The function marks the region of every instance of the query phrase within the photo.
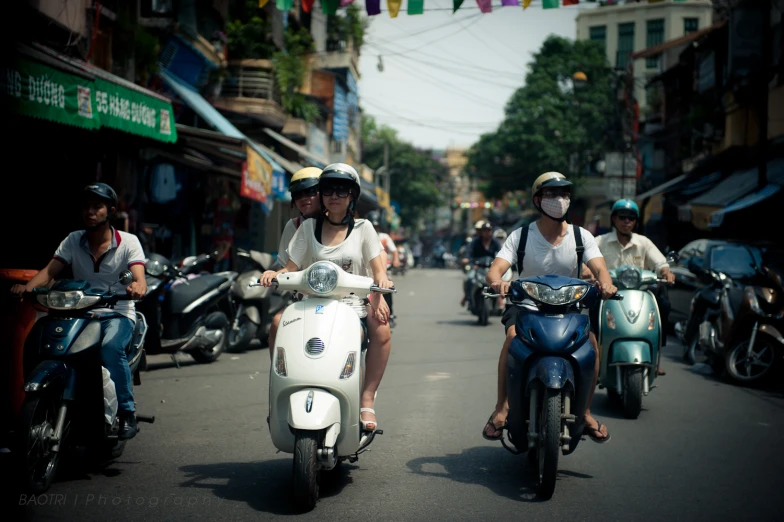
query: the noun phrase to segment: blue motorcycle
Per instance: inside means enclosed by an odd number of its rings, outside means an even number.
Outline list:
[[[506,427],[511,448],[501,439],[505,448],[516,455],[527,452],[529,460],[536,470],[536,496],[542,499],[550,499],[555,491],[559,454],[569,455],[576,449],[585,428],[585,413],[593,384],[596,355],[589,338],[590,330],[589,316],[579,313],[581,309],[588,308],[600,297],[595,287],[581,280],[562,276],[547,275],[524,278],[513,282],[507,297],[511,306],[534,305],[535,309],[519,314],[516,325],[517,334],[509,349],[507,371],[507,383],[509,410]],[[485,293],[487,298],[499,295]]]
[[[26,394],[21,410],[15,451],[19,456],[18,463],[23,473],[24,487],[35,495],[45,492],[54,479],[63,450],[67,447],[85,447],[100,461],[115,459],[121,456],[127,441],[118,439],[119,423],[109,400],[105,400],[104,390],[112,381],[103,375],[101,359],[101,330],[99,322],[91,318],[91,309],[113,307],[118,301],[131,299],[128,295],[106,290],[92,289],[86,281],[60,280],[50,288],[39,288],[32,292],[38,304],[48,309],[48,314],[37,321],[26,338],[24,366],[26,378],[24,388]],[[137,312],[134,335],[126,351],[129,366],[136,385],[140,384],[139,370],[146,360],[143,345],[148,326],[143,315]],[[131,271],[124,271],[118,283],[124,287],[132,282]],[[138,422],[154,422],[154,418],[136,414]]]

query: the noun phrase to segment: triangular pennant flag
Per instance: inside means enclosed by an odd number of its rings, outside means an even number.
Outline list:
[[[464,0],[453,0],[453,14],[460,8]]]
[[[346,7],[354,2],[354,0],[340,0],[340,7]]]
[[[396,18],[398,15],[402,4],[402,0],[387,0],[387,4],[389,13],[391,18]]]
[[[267,4],[269,0],[258,0],[258,8],[262,8]]]
[[[337,9],[339,5],[339,0],[321,0],[322,9],[323,13],[328,15],[332,15],[336,14]]]
[[[524,10],[528,8],[532,2],[532,0],[522,0],[523,2],[523,8]]]
[[[570,5],[577,5],[579,4],[579,0],[563,0],[561,4],[565,6]]]
[[[515,6],[519,5],[519,1],[517,0],[502,0],[502,6]]]
[[[301,0],[302,4],[303,11],[307,13],[309,13],[312,11],[312,7],[315,1],[316,0]]]
[[[481,12],[484,13],[488,13],[492,12],[492,5],[491,0],[476,0]]]
[[[557,0],[542,0],[542,5],[543,9],[547,9],[558,8],[559,6],[559,1]]]
[[[423,14],[424,8],[424,0],[408,0],[407,11],[408,15],[419,15]]]
[[[276,0],[276,6],[278,10],[283,11],[288,11],[292,9],[293,7],[293,0]]]
[[[368,16],[374,16],[380,14],[380,0],[365,0],[366,10]]]

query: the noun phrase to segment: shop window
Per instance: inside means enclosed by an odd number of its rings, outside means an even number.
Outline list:
[[[606,26],[602,25],[603,26],[594,26],[590,27],[589,32],[589,39],[596,42],[600,43],[605,50],[606,48]]]
[[[658,19],[656,20],[648,20],[647,23],[646,47],[649,48],[654,47],[664,42],[664,19]],[[650,69],[658,69],[660,65],[661,55],[657,54],[656,56],[647,58],[646,61],[646,67]]]
[[[616,63],[616,68],[620,69],[624,69],[628,63],[631,54],[634,50],[634,39],[635,25],[634,21],[629,23],[623,23],[618,25],[618,47]]]
[[[684,18],[684,34],[688,34],[697,31],[699,28],[699,19],[690,17],[688,18]]]

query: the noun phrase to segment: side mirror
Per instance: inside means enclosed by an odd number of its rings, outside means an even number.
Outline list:
[[[130,270],[126,270],[121,273],[119,278],[119,282],[122,286],[126,286],[130,285],[133,281],[133,276]]]
[[[687,265],[687,269],[692,273],[699,276],[703,275],[704,270],[703,269],[703,260],[699,258],[693,257],[689,259]]]
[[[669,251],[666,256],[668,262],[674,263],[678,263],[680,259],[680,255],[679,252],[675,251]]]

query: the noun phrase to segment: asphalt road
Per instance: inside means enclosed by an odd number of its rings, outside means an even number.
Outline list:
[[[677,346],[670,346],[662,360],[667,373],[644,401],[644,410],[638,420],[625,420],[608,406],[605,391],[597,391],[593,411],[611,430],[612,441],[602,446],[585,439],[573,455],[561,458],[556,493],[550,502],[535,500],[532,476],[524,456],[513,456],[479,434],[493,408],[497,358],[503,336],[499,318],[492,318],[489,327],[476,326],[474,318],[458,307],[462,277],[458,271],[418,270],[396,280],[399,292],[395,299],[399,322],[393,336],[393,353],[375,405],[384,432],[356,464],[346,465],[339,480],[322,490],[322,499],[313,512],[297,516],[303,520],[520,520],[526,518],[540,521],[589,520],[783,520],[784,398],[781,394],[739,388],[693,372],[675,358]],[[70,472],[64,469],[46,497],[20,499],[12,516],[40,520],[256,520],[295,515],[287,494],[293,459],[272,447],[266,428],[268,353],[264,349],[237,355],[225,354],[213,365],[195,365],[184,355],[182,369],[175,369],[168,358],[155,357],[136,391],[140,412],[157,416],[128,446],[122,458],[102,469],[85,470],[75,463]]]

